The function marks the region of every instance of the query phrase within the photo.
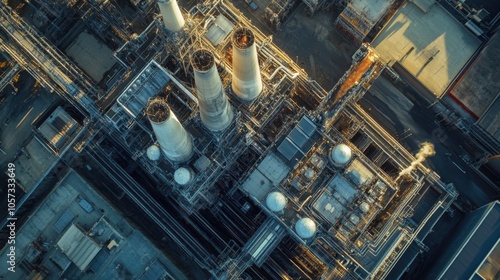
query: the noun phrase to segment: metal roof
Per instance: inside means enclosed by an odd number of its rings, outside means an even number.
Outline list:
[[[53,226],[57,233],[62,233],[71,222],[75,216],[74,215],[70,210],[66,210],[54,224]]]
[[[313,134],[316,128],[315,124],[307,117],[303,116],[302,118],[278,147],[278,151],[288,160],[291,161],[295,157],[301,156],[296,154],[300,153],[302,156],[306,154],[305,153],[307,145],[306,144],[310,138]]]
[[[129,114],[133,117],[136,117],[143,109],[147,105],[148,99],[154,96],[164,87],[165,87],[170,80],[169,76],[165,69],[155,61],[153,59],[131,82],[125,89],[122,94],[118,98],[118,102],[125,110]]]
[[[232,30],[234,26],[226,17],[222,15],[218,15],[216,19],[213,24],[210,25],[206,34],[206,38],[215,46],[219,45],[226,37]]]
[[[101,249],[102,248],[98,244],[83,233],[76,225],[72,224],[60,239],[57,243],[57,245],[61,250],[81,271],[85,271],[90,263]]]
[[[500,202],[496,201],[474,211],[480,211],[476,213],[481,213],[480,217],[476,217],[476,222],[469,231],[465,240],[460,244],[459,248],[455,253],[439,276],[440,279],[468,279],[474,275],[488,256],[500,238]]]
[[[154,260],[152,264],[148,266],[146,271],[137,279],[142,280],[142,279],[146,280],[165,279],[169,279],[170,275],[167,271],[165,266],[157,260]]]

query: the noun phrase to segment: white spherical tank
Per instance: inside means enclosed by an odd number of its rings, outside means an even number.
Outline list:
[[[183,186],[188,184],[191,182],[192,182],[194,176],[193,175],[192,171],[187,168],[183,167],[181,167],[177,169],[174,174],[174,179],[176,183]]]
[[[344,144],[339,144],[333,148],[330,154],[330,158],[332,162],[335,166],[341,167],[348,163],[352,157],[352,153],[351,148]]]
[[[362,204],[361,202],[360,209],[363,213],[367,213],[370,209],[370,207],[368,203],[367,202],[363,202]]]
[[[148,158],[153,161],[159,160],[160,156],[161,156],[161,152],[160,148],[156,145],[149,146],[146,152]]]
[[[308,218],[302,218],[296,222],[295,227],[296,232],[301,238],[306,239],[310,238],[315,234],[316,230],[316,224],[312,219]]]
[[[281,193],[279,192],[272,192],[270,193],[269,193],[266,199],[266,204],[269,209],[274,212],[279,212],[283,210],[286,207],[287,201],[286,197]]]

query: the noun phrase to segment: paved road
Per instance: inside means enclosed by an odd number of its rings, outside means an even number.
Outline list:
[[[435,145],[436,155],[428,159],[426,164],[437,172],[445,183],[450,182],[454,184],[462,198],[466,198],[475,208],[494,200],[499,194],[495,191],[478,175],[468,165],[461,157],[470,155],[465,152],[466,141],[454,127],[442,127],[436,123],[434,111],[424,102],[410,95],[406,96],[382,75],[373,85],[371,89],[360,102],[361,106],[371,114],[384,127],[399,140],[413,153],[418,152],[418,145],[425,141],[431,142]]]

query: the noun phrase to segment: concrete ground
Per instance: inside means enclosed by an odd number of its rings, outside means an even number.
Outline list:
[[[426,164],[439,174],[444,183],[453,183],[460,194],[459,201],[476,208],[494,200],[499,194],[474,171],[465,160],[474,156],[468,153],[467,140],[454,128],[450,126],[440,126],[436,119],[434,109],[425,101],[421,100],[412,90],[405,90],[395,86],[382,75],[373,85],[369,92],[360,101],[361,106],[368,112],[390,133],[400,140],[406,148],[415,154],[418,150],[418,145],[426,140],[433,143],[436,151],[436,155],[427,159]]]
[[[329,91],[349,68],[351,64],[351,57],[357,48],[353,45],[332,26],[337,15],[330,12],[318,12],[312,17],[307,14],[305,6],[301,5],[292,12],[282,25],[281,30],[277,31],[272,30],[263,18],[260,9],[265,10],[261,5],[258,11],[251,11],[244,1],[238,0],[232,0],[231,3],[243,13],[257,27],[265,34],[273,36],[273,42],[286,53],[304,69],[312,79],[316,80],[325,90]]]

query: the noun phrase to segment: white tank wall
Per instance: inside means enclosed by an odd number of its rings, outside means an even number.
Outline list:
[[[184,25],[185,22],[176,0],[157,0],[160,11],[161,15],[162,15],[164,24],[167,29],[174,32],[180,31]]]
[[[214,62],[208,70],[204,71],[197,70],[194,66],[194,75],[200,112],[200,116],[203,123],[208,129],[215,132],[223,130],[229,126],[233,118],[233,112],[223,88],[221,80]],[[193,54],[194,57],[198,51]]]
[[[150,120],[153,129],[160,147],[167,158],[172,161],[179,162],[186,160],[191,156],[193,149],[191,136],[184,128],[178,120],[173,112],[170,111],[168,118],[164,121],[158,123]]]
[[[232,55],[233,75],[232,76],[232,88],[235,94],[241,99],[245,101],[251,101],[257,98],[261,92],[263,87],[261,77],[256,46],[254,40],[254,35],[249,29],[243,28],[239,28],[233,33],[232,44],[233,48]],[[243,32],[245,32],[251,36],[251,46],[240,47],[237,42],[236,42]]]

